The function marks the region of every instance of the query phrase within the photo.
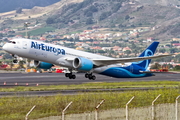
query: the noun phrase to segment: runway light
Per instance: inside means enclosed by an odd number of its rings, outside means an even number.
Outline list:
[[[4,85],[6,85],[6,82],[4,82]]]
[[[39,86],[38,82],[36,85],[37,86]]]
[[[26,83],[26,87],[27,86],[30,84]]]
[[[15,83],[15,85],[18,85],[18,83]]]

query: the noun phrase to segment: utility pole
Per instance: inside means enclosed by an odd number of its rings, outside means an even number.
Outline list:
[[[26,32],[26,38],[28,39],[29,38],[28,35],[27,28],[30,23],[26,22],[25,21],[24,25]],[[26,68],[25,72],[27,73],[28,71],[29,61],[26,57]]]
[[[26,22],[25,21],[24,25],[26,32],[26,38],[28,39],[29,38],[28,35],[27,28],[30,23]]]

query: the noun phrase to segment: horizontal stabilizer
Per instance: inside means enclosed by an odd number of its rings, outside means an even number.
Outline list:
[[[173,74],[177,74],[175,72],[171,72],[161,71],[140,71],[140,73],[166,73]]]

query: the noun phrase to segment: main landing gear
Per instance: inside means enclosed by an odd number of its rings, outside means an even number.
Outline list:
[[[85,78],[89,78],[89,80],[95,80],[96,78],[96,76],[94,75],[91,74],[93,73],[88,74],[87,72],[85,75]]]
[[[96,76],[94,75],[91,74],[93,73],[88,74],[90,73],[86,73],[85,76],[85,78],[89,78],[89,80],[95,80],[96,78]],[[68,77],[70,79],[76,79],[76,75],[75,75],[72,73],[65,73],[65,77]]]
[[[69,79],[75,79],[76,77],[77,76],[71,73],[65,73],[65,77],[69,77]]]

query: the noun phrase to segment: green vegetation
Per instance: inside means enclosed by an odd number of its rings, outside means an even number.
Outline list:
[[[28,34],[32,35],[32,36],[36,35],[40,35],[45,33],[46,32],[54,31],[56,29],[53,27],[45,27],[41,28],[34,30],[28,32]],[[25,34],[25,33],[24,32],[24,34]]]
[[[109,11],[105,12],[104,12],[100,15],[99,19],[100,21],[105,19],[111,15],[112,13]]]
[[[55,85],[45,86],[41,85],[37,87],[38,86],[32,87],[34,86],[24,87],[20,87],[4,88],[0,88],[0,92],[6,92],[27,91],[38,91],[55,90],[67,90],[84,89],[107,89],[124,88],[163,88],[176,88],[180,86],[180,82],[176,81],[149,81],[147,82],[143,81],[140,81],[136,82],[121,82],[115,83],[117,82],[111,83],[105,83],[107,82],[99,83],[87,83],[76,85]]]
[[[78,31],[73,31],[68,33],[68,35],[79,33],[84,32],[81,30],[76,30]],[[73,39],[72,41],[74,41]]]
[[[54,116],[59,115],[60,117],[62,111],[65,107],[70,101],[73,101],[73,103],[68,110],[68,114],[75,113],[80,113],[85,112],[94,111],[94,107],[103,99],[105,99],[105,103],[101,106],[101,110],[104,110],[116,108],[125,107],[125,104],[133,97],[131,96],[135,96],[135,98],[130,105],[130,107],[150,106],[152,101],[161,93],[161,97],[157,100],[156,104],[165,103],[174,103],[175,99],[180,93],[179,89],[172,88],[170,89],[151,90],[145,91],[137,91],[121,92],[117,92],[89,93],[74,95],[63,95],[40,97],[11,97],[1,98],[0,101],[0,120],[22,120],[30,109],[32,108],[32,106],[36,105],[36,107],[29,117],[30,119],[43,117],[48,116]]]

